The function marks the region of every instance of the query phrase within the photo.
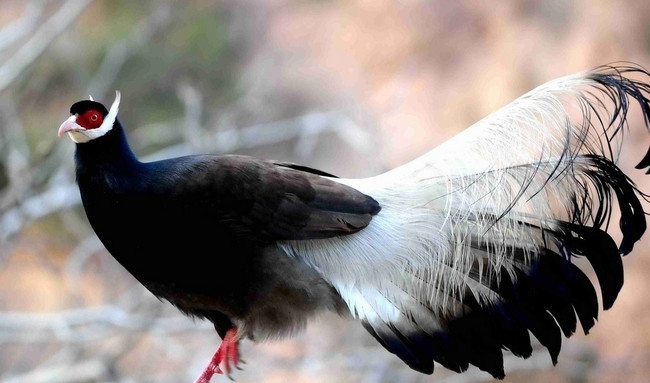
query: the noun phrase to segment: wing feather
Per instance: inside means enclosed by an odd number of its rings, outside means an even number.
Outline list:
[[[312,169],[263,161],[251,157],[230,155],[226,156],[203,156],[187,157],[182,161],[160,163],[156,165],[159,171],[172,174],[168,185],[176,199],[183,199],[177,204],[186,212],[195,212],[194,216],[212,218],[216,227],[245,241],[267,246],[277,240],[328,238],[357,232],[367,226],[380,207],[374,199],[348,186],[335,182]],[[171,170],[165,166],[175,166]]]
[[[598,301],[593,285],[572,260],[584,256],[594,268],[601,289],[603,309],[611,308],[623,283],[622,255],[628,254],[645,231],[644,195],[616,165],[627,126],[631,100],[640,106],[646,127],[650,124],[650,84],[634,79],[643,76],[647,82],[650,74],[638,66],[608,67],[559,79],[535,89],[416,160],[376,177],[358,180],[343,179],[335,180],[374,197],[383,207],[366,228],[354,235],[308,241],[282,241],[278,244],[290,256],[306,261],[337,289],[352,311],[388,349],[415,368],[423,364],[411,354],[429,357],[459,372],[473,364],[497,377],[503,377],[501,348],[527,358],[531,352],[528,330],[545,346],[555,364],[560,349],[562,332],[567,336],[575,332],[578,320],[587,333],[598,316]],[[623,238],[617,244],[607,232],[616,205],[620,211],[619,228]],[[650,165],[650,150],[637,166],[644,169]],[[427,349],[418,337],[432,338]]]

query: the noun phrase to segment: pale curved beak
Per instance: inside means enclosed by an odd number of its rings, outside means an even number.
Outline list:
[[[73,115],[63,122],[58,131],[58,135],[59,137],[63,135],[65,133],[72,131],[76,131],[83,130],[83,128],[76,123],[76,121],[77,116]]]

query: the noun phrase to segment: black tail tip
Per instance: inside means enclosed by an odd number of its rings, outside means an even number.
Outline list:
[[[643,169],[649,167],[650,167],[650,148],[648,148],[648,150],[641,161],[634,167],[637,169]],[[647,175],[649,171],[650,173],[650,168],[646,173]]]

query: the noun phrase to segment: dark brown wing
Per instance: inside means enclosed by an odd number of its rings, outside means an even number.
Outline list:
[[[243,156],[192,156],[173,163],[159,163],[159,167],[172,174],[170,178],[174,199],[183,199],[180,204],[189,216],[211,217],[220,228],[242,239],[256,242],[267,243],[279,240],[327,238],[356,232],[367,226],[373,217],[381,208],[374,199],[352,188],[319,175],[318,171],[296,165],[278,164]]]

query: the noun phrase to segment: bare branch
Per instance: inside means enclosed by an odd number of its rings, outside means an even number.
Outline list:
[[[61,383],[68,382],[91,381],[97,381],[107,374],[107,370],[104,361],[97,359],[91,359],[72,364],[66,364],[58,366],[39,368],[24,374],[10,376],[2,381],[5,383],[23,383],[28,382],[33,383],[44,382]]]
[[[171,21],[171,5],[166,2],[156,2],[156,6],[153,12],[147,17],[138,23],[125,39],[114,44],[108,48],[102,62],[92,78],[88,87],[88,92],[94,97],[99,100],[103,99],[107,94],[123,66],[130,57],[150,41],[158,31],[162,30]]]
[[[60,8],[57,12],[44,23],[39,28],[25,44],[0,67],[0,92],[4,91],[15,80],[45,51],[54,39],[66,29],[93,0],[67,0]]]
[[[63,185],[55,185],[41,194],[35,196],[27,199],[20,205],[5,212],[0,218],[0,241],[3,241],[16,233],[27,224],[63,209],[75,206],[80,203],[80,197],[76,184],[65,184]]]
[[[45,8],[45,1],[41,0],[34,1],[31,1],[25,6],[23,16],[0,30],[0,52],[13,44],[21,38],[29,34],[36,28]]]
[[[180,83],[177,88],[177,93],[184,106],[185,116],[183,126],[184,141],[188,143],[193,149],[197,149],[201,147],[201,119],[203,110],[202,103],[202,96],[198,89],[188,83]]]
[[[78,244],[68,255],[65,267],[65,274],[70,282],[71,290],[77,286],[79,278],[82,272],[83,266],[90,257],[93,254],[103,249],[103,245],[96,235],[91,235],[78,243]]]
[[[27,171],[28,167],[30,152],[25,133],[20,119],[18,116],[14,103],[7,97],[3,97],[0,101],[0,135],[5,141],[3,151],[6,156],[4,160],[8,175],[9,181],[9,186],[0,195],[0,213],[4,210],[18,199],[31,184],[31,174]]]
[[[326,132],[336,133],[340,138],[357,150],[366,152],[372,148],[373,139],[368,133],[356,125],[344,116],[335,112],[313,112],[298,117],[240,128],[227,126],[214,133],[206,133],[201,139],[201,152],[210,152],[225,153],[249,149],[266,145],[279,143],[306,136],[316,135]],[[145,161],[191,154],[196,152],[188,143],[182,143],[167,148],[145,157]]]
[[[112,305],[63,310],[58,312],[39,313],[0,312],[0,329],[7,330],[29,329],[31,331],[46,329],[53,330],[60,330],[60,324],[64,322],[67,327],[99,325],[104,325],[134,330],[147,327],[152,320],[149,316],[134,315],[120,307]],[[168,331],[185,331],[196,326],[186,317],[177,315],[169,318],[159,318],[155,320],[157,327],[161,327]]]

